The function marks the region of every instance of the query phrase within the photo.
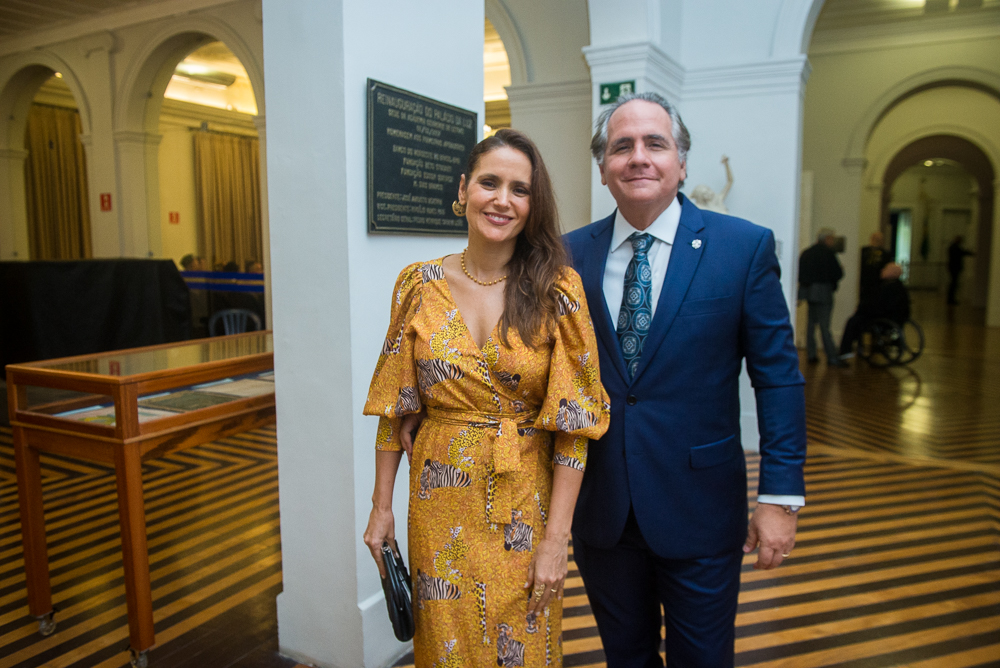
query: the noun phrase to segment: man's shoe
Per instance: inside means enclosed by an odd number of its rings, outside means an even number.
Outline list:
[[[828,360],[828,366],[841,368],[845,368],[850,365],[846,362],[839,358],[832,358]]]
[[[811,365],[818,364],[820,360],[819,359],[818,357],[811,357],[813,358],[808,358],[807,363]]]

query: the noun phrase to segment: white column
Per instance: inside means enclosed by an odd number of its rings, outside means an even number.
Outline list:
[[[993,226],[989,285],[988,287],[986,311],[986,324],[990,327],[1000,327],[1000,179],[994,181],[994,191]],[[979,252],[985,252],[985,248]]]
[[[113,87],[111,71],[111,55],[115,50],[116,42],[110,33],[102,32],[77,40],[66,48],[67,57],[72,57],[86,83],[89,126],[81,137],[85,150],[93,257],[117,257],[133,253],[124,253],[121,230],[122,212],[118,179],[112,122],[113,114]],[[112,196],[112,211],[102,211],[100,196],[103,192]]]
[[[23,149],[0,149],[0,260],[30,260],[30,249],[26,208],[24,169],[28,152]]]
[[[161,135],[147,132],[120,130],[113,133],[117,157],[119,202],[112,201],[113,208],[118,206],[120,253],[121,257],[151,257],[160,248],[160,228],[158,196],[158,179],[157,153]],[[98,237],[95,230],[95,257],[108,256],[97,252]]]
[[[260,259],[263,267],[265,286],[264,290],[266,325],[267,329],[273,329],[273,318],[271,310],[270,247],[270,232],[267,183],[266,121],[264,115],[259,115],[253,118],[258,133],[259,145],[259,156],[261,223],[262,247],[262,255]]]
[[[513,127],[528,134],[538,146],[552,179],[558,203],[563,231],[569,231],[592,222],[590,207],[590,159],[589,146],[591,134],[591,84],[589,80],[572,82],[528,84],[507,87]]]
[[[283,591],[277,601],[280,652],[314,666],[388,666],[408,648],[393,638],[376,567],[361,538],[370,513],[374,476],[376,418],[360,415],[387,328],[392,288],[399,271],[409,263],[462,251],[464,238],[367,234],[367,77],[482,114],[484,4],[455,0],[421,3],[399,0],[369,3],[334,0],[263,0],[267,125],[267,170],[271,283],[274,336],[283,574]],[[395,496],[396,537],[405,551],[408,466],[403,461],[397,480]]]

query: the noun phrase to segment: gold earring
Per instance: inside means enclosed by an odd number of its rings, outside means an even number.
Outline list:
[[[455,216],[461,217],[465,215],[467,207],[463,204],[456,200],[452,205],[452,210]]]

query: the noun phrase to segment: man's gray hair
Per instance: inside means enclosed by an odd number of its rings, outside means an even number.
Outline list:
[[[829,237],[835,237],[836,233],[833,229],[825,227],[818,230],[817,235],[817,242],[823,242]]]
[[[591,152],[599,165],[603,165],[608,139],[608,122],[615,111],[628,102],[635,100],[641,100],[657,104],[665,110],[671,119],[672,137],[677,148],[679,161],[684,163],[691,144],[690,135],[680,116],[679,112],[662,96],[654,92],[628,93],[621,96],[601,113],[595,125],[595,132],[591,144]]]

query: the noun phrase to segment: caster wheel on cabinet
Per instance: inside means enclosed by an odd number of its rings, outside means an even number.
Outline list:
[[[47,637],[53,634],[56,628],[56,622],[54,618],[54,610],[38,618],[39,634],[44,637]]]

